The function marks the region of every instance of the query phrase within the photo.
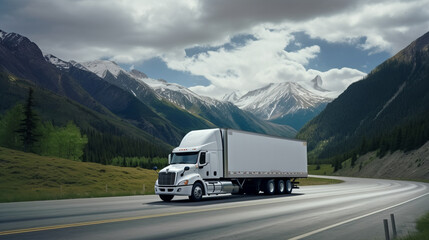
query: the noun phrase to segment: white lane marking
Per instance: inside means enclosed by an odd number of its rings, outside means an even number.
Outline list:
[[[291,240],[297,240],[302,239],[329,229],[348,223],[359,219],[364,218],[389,209],[394,208],[398,206],[402,205],[428,195],[429,195],[429,193],[428,193],[421,195],[412,199],[384,208],[373,212],[369,213],[353,218],[334,224],[329,226],[312,231],[295,237],[288,239]]]

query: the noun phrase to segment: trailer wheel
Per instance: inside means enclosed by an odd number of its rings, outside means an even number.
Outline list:
[[[287,179],[286,182],[286,194],[288,194],[292,193],[293,185],[291,181],[289,180],[291,179]]]
[[[265,185],[265,189],[264,193],[268,195],[273,195],[276,191],[275,187],[275,183],[274,179],[271,179],[267,181]]]
[[[159,195],[159,196],[163,201],[168,202],[172,200],[174,196],[175,195]]]
[[[189,199],[192,201],[200,201],[202,199],[203,193],[203,187],[201,183],[197,182],[193,185],[191,196],[189,196]]]
[[[278,180],[277,184],[277,188],[276,190],[277,194],[283,194],[287,191],[284,190],[286,189],[285,182],[285,181],[281,179],[279,180]]]

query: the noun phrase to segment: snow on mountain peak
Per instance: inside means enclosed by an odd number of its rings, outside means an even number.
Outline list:
[[[237,91],[233,91],[233,92],[225,94],[222,98],[221,100],[223,101],[227,101],[233,103],[237,102],[242,95],[238,92]]]
[[[148,78],[148,76],[146,74],[135,69],[132,69],[129,73],[134,77],[140,79],[144,78]]]
[[[102,78],[104,78],[107,73],[108,72],[109,72],[116,77],[122,72],[126,74],[129,74],[125,71],[118,65],[115,62],[106,60],[94,60],[96,61],[92,61],[81,63],[81,65],[90,71],[95,73],[97,75]]]
[[[0,31],[0,40],[3,40],[7,33],[1,30]]]
[[[45,60],[50,63],[56,66],[57,68],[62,69],[69,69],[71,64],[68,62],[62,60],[51,54],[48,54],[44,56]]]
[[[17,46],[20,44],[21,44],[21,42],[26,40],[26,41],[30,42],[31,41],[27,38],[19,34],[11,32],[12,33],[3,32],[5,31],[0,30],[0,40],[3,42],[9,42],[11,45],[12,46],[16,47]]]
[[[311,92],[303,87],[299,84],[294,82],[285,82],[281,83],[271,83],[262,88],[251,91],[246,94],[239,99],[235,103],[239,108],[250,111],[264,119],[274,119],[283,116],[287,114],[291,114],[301,109],[315,108],[321,103],[330,101],[331,99],[320,96]]]

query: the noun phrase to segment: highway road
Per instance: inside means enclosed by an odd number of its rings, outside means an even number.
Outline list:
[[[424,183],[389,180],[334,177],[346,181],[340,184],[317,186],[306,186],[294,190],[293,194],[276,196],[235,196],[227,195],[204,198],[201,202],[190,202],[185,198],[176,197],[171,203],[162,202],[156,195],[84,199],[10,203],[0,204],[0,239],[212,239],[348,239],[384,239],[383,219],[389,219],[391,213],[395,214],[398,233],[402,235],[414,230],[414,221],[429,210],[429,184]]]

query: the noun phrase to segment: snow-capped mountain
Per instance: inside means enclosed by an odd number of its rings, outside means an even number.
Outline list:
[[[80,64],[90,71],[98,75],[99,77],[103,78],[106,76],[107,72],[110,72],[113,76],[118,77],[118,76],[121,72],[125,74],[129,74],[128,72],[124,70],[118,65],[114,62],[113,61],[101,60],[97,60],[93,61],[89,61]]]
[[[154,79],[146,77],[139,77],[138,80],[143,82],[151,87],[158,94],[163,98],[189,111],[192,111],[192,107],[196,104],[202,104],[208,106],[217,106],[223,103],[219,101],[208,97],[198,95],[187,88],[178,84],[174,83],[168,83],[167,81],[160,79]],[[145,74],[133,69],[134,73],[134,76]]]
[[[123,69],[113,61],[101,60],[94,61],[84,62],[80,64],[88,70],[96,74],[100,77],[112,84],[113,84],[131,93],[143,102],[151,103],[155,97],[158,100],[162,98],[149,86],[144,82],[137,79],[134,75]]]
[[[130,92],[139,99],[151,106],[158,112],[165,111],[165,107],[153,99],[155,98],[172,103],[195,116],[198,115],[200,118],[205,119],[215,126],[233,128],[282,136],[292,137],[296,132],[294,129],[288,126],[277,125],[260,119],[240,109],[232,103],[198,95],[185,87],[174,83],[169,83],[164,80],[159,80],[148,78],[145,74],[135,70],[129,72],[112,62],[100,60],[96,61],[81,63],[84,67],[100,76],[108,82],[120,87],[125,90]],[[170,119],[177,121],[176,117],[172,115]]]
[[[309,120],[320,112],[332,99],[320,96],[306,89],[299,84],[294,82],[286,82],[282,83],[272,83],[262,88],[251,91],[246,94],[233,103],[240,108],[251,112],[260,118],[278,123],[290,125],[297,129],[299,129]],[[317,84],[317,80],[322,81],[319,76],[315,78]]]
[[[19,34],[11,32],[12,33],[3,32],[5,31],[0,30],[0,40],[6,42],[8,42],[10,47],[16,47],[21,44],[22,41],[26,41],[30,42],[29,39]]]
[[[225,94],[222,98],[222,100],[224,101],[233,102],[231,103],[237,102],[242,95],[235,91],[232,92],[227,94]]]
[[[69,69],[72,64],[68,62],[62,60],[51,54],[48,54],[44,56],[44,57],[46,61],[51,63],[57,67],[57,68],[62,69]]]

